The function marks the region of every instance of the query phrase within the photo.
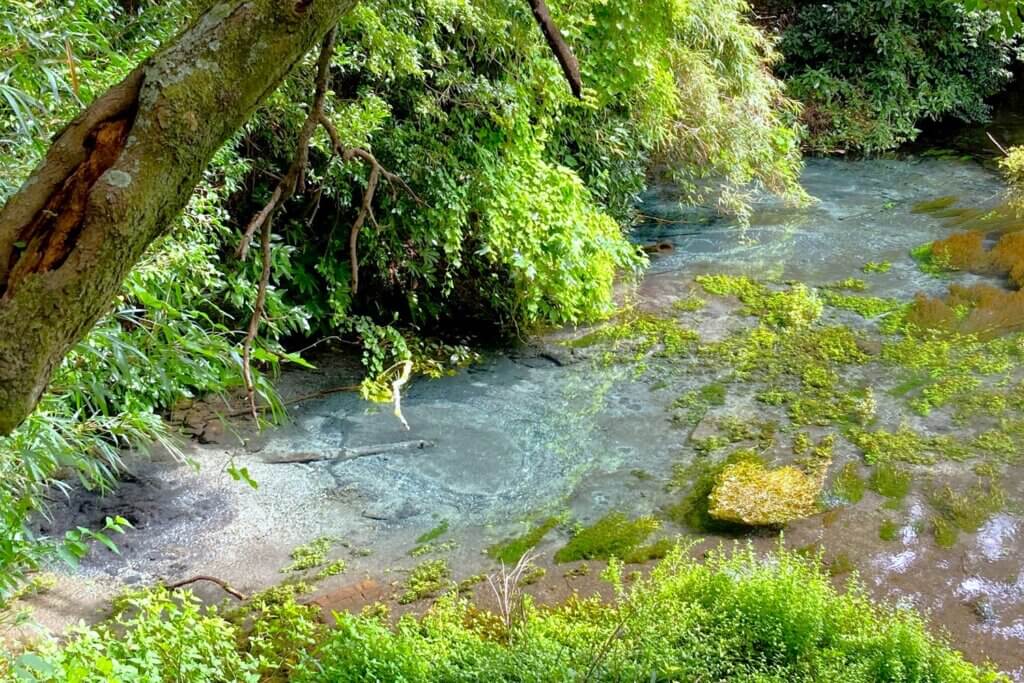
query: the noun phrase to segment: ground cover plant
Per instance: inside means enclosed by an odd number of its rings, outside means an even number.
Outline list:
[[[517,619],[508,624],[451,591],[432,605],[423,617],[407,616],[394,623],[379,610],[363,615],[338,614],[336,627],[321,625],[312,609],[296,605],[293,597],[257,600],[257,608],[233,612],[200,608],[190,595],[152,588],[127,595],[112,623],[73,632],[62,646],[44,646],[0,662],[0,679],[55,682],[127,680],[203,682],[217,680],[258,681],[451,681],[456,680],[543,681],[695,680],[746,681],[992,683],[1005,680],[992,671],[967,662],[927,628],[913,612],[872,604],[854,581],[840,593],[816,561],[783,550],[764,559],[741,547],[712,554],[706,562],[694,562],[678,546],[644,578],[624,579],[621,562],[612,561],[605,572],[616,597],[610,601],[578,598],[547,608],[525,598]]]

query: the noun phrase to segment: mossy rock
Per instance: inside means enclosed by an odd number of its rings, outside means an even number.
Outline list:
[[[811,476],[793,466],[770,469],[755,461],[743,461],[726,466],[719,475],[709,498],[709,514],[717,520],[750,526],[782,526],[794,520],[810,516],[818,512],[818,500],[822,484],[820,478]]]

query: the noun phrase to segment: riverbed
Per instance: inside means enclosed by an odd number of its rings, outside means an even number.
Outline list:
[[[364,602],[391,597],[408,570],[426,558],[445,558],[458,580],[497,568],[483,550],[550,517],[560,520],[537,547],[549,583],[559,583],[559,595],[572,590],[572,578],[550,560],[572,531],[616,510],[630,517],[652,515],[661,521],[660,536],[696,543],[693,552],[740,541],[768,551],[780,544],[820,556],[840,584],[855,576],[880,600],[917,607],[971,659],[993,663],[1024,681],[1024,478],[1017,457],[1000,459],[997,475],[1002,504],[988,512],[979,527],[940,544],[932,530],[937,485],[974,496],[979,457],[906,464],[913,476],[907,493],[895,500],[869,489],[855,502],[835,494],[835,480],[849,463],[871,477],[862,453],[841,436],[836,442],[820,513],[789,524],[782,535],[770,529],[723,533],[690,528],[668,513],[695,483],[694,466],[709,455],[704,441],[726,419],[777,422],[780,436],[762,451],[773,464],[785,463],[797,432],[783,411],[756,398],[766,387],[738,380],[697,354],[666,355],[657,343],[640,354],[631,343],[579,343],[594,330],[561,330],[533,338],[515,348],[487,351],[477,363],[449,378],[414,381],[402,394],[407,430],[387,405],[370,405],[351,392],[330,393],[294,405],[287,425],[258,432],[244,420],[222,418],[229,409],[212,401],[184,412],[183,419],[198,438],[185,443],[186,462],[160,455],[134,461],[124,487],[104,500],[82,491],[58,506],[45,531],[101,522],[106,515],[123,515],[136,527],[119,539],[120,555],[98,548],[74,574],[62,574],[55,589],[31,599],[39,621],[54,628],[102,613],[106,600],[126,585],[212,574],[249,593],[280,582],[294,547],[323,536],[334,540],[331,556],[345,559],[347,570],[321,583],[312,597],[349,607],[330,596],[358,594]],[[802,181],[814,202],[795,208],[767,198],[758,200],[749,225],[680,207],[672,186],[658,186],[641,198],[645,221],[633,234],[638,243],[668,242],[673,249],[655,256],[641,281],[621,286],[622,306],[637,314],[672,320],[708,345],[744,334],[757,323],[734,297],[711,295],[695,279],[707,274],[743,275],[783,292],[798,282],[813,291],[852,277],[865,283],[861,295],[909,301],[918,292],[940,297],[952,283],[1001,282],[964,273],[941,277],[925,273],[910,256],[911,249],[951,234],[949,223],[920,205],[949,196],[959,206],[983,209],[1000,205],[1005,187],[997,175],[968,159],[911,157],[860,161],[809,159]],[[891,391],[898,378],[873,362],[849,370],[851,382],[875,388],[873,428],[896,430],[905,423],[926,436],[973,434],[974,423],[952,424],[953,405],[919,416]],[[291,371],[280,382],[286,399],[349,384],[358,370],[331,353],[320,353],[317,371]],[[712,382],[726,384],[725,397],[695,417],[680,418],[680,398]],[[826,306],[820,324],[843,325],[870,338],[877,321]],[[411,558],[422,534],[441,529],[431,547]],[[231,475],[244,467],[256,488]],[[829,430],[816,425],[806,430],[817,441]],[[201,588],[211,599],[221,597],[209,586]]]

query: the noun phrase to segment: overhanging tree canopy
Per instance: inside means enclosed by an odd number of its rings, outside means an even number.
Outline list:
[[[32,411],[64,355],[104,313],[131,268],[154,240],[164,233],[185,204],[215,152],[354,4],[356,0],[228,0],[216,3],[166,47],[137,67],[124,81],[96,100],[57,137],[45,159],[0,212],[0,355],[0,434],[9,433]],[[541,0],[530,0],[531,7],[576,94],[580,92],[579,68]]]

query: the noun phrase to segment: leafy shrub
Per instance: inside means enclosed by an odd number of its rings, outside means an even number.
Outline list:
[[[91,628],[80,627],[72,630],[63,646],[51,645],[40,652],[24,654],[13,662],[14,680],[60,683],[106,683],[110,681],[204,683],[211,681],[234,681],[254,683],[258,681],[256,660],[237,649],[238,631],[214,610],[200,608],[198,600],[188,592],[174,595],[163,589],[137,591],[123,598],[111,623]]]
[[[984,100],[999,91],[1008,81],[1013,42],[999,30],[1000,19],[996,13],[982,10],[967,11],[959,3],[942,0],[897,0],[881,3],[870,0],[843,0],[825,3],[796,2],[773,3],[791,8],[779,47],[785,58],[778,71],[787,81],[788,92],[805,104],[804,118],[809,134],[805,144],[817,152],[848,150],[871,152],[892,148],[917,136],[919,122],[949,116],[968,121],[984,121],[990,111]]]

